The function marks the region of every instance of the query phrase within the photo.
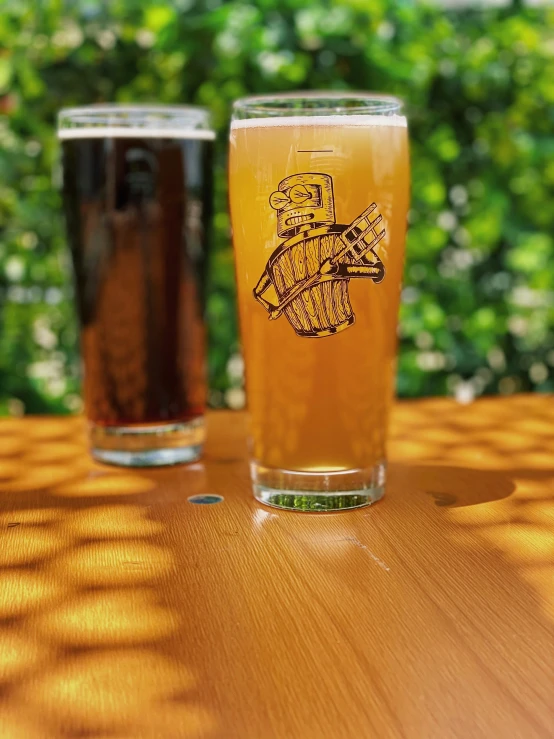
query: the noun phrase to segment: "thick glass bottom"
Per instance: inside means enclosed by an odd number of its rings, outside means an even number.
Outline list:
[[[386,462],[381,462],[371,467],[351,470],[302,472],[265,467],[254,461],[251,464],[251,474],[255,498],[262,503],[277,508],[309,512],[326,512],[350,509],[367,506],[380,499],[384,494],[386,475]]]
[[[104,463],[130,467],[164,466],[197,461],[202,453],[205,431],[203,418],[197,418],[187,422],[173,422],[165,424],[156,424],[125,426],[102,426],[90,422],[90,435],[91,453],[94,458]]]

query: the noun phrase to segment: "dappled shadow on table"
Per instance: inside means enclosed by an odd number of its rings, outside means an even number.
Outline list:
[[[81,419],[39,419],[27,422],[0,422],[0,738],[128,737],[208,737],[216,723],[198,697],[202,676],[177,659],[167,644],[183,627],[183,615],[168,605],[165,595],[176,564],[163,524],[155,518],[156,505],[162,497],[156,472],[139,472],[96,466],[87,454]],[[190,490],[196,493],[201,485],[198,471],[190,473]],[[183,471],[183,487],[187,489],[188,473]]]
[[[465,407],[440,399],[427,401],[418,405],[405,404],[396,408],[392,425],[390,451],[392,476],[431,498],[437,506],[441,506],[452,525],[452,534],[462,545],[475,548],[486,543],[501,551],[525,582],[534,589],[541,611],[554,620],[554,593],[551,586],[554,573],[554,405],[547,395],[540,403],[537,396],[515,396],[501,400],[486,399]]]
[[[551,651],[553,553],[547,519],[551,519],[554,464],[545,453],[554,433],[554,417],[535,399],[520,398],[515,402],[496,399],[464,407],[445,399],[401,403],[394,409],[386,497],[369,508],[326,515],[292,513],[259,507],[252,511],[252,534],[259,540],[258,577],[266,599],[273,598],[284,626],[274,638],[286,644],[298,601],[310,603],[301,626],[312,651],[332,674],[333,666],[350,648],[358,655],[349,674],[352,690],[365,681],[359,663],[376,681],[364,694],[368,704],[381,689],[402,726],[389,728],[392,736],[500,736],[515,731],[525,735],[543,735],[551,713],[550,671],[543,658]],[[303,594],[286,609],[287,593],[298,582]],[[541,461],[535,469],[529,459]],[[524,421],[528,431],[518,431]],[[289,668],[296,669],[294,657]],[[356,630],[358,638],[348,638]]]
[[[243,736],[248,734],[248,707],[255,703],[270,714],[281,705],[296,706],[299,656],[314,660],[313,669],[331,676],[347,650],[354,650],[347,679],[352,690],[367,691],[368,665],[381,665],[377,684],[389,693],[407,725],[417,715],[432,734],[434,717],[420,706],[442,690],[456,697],[437,735],[447,735],[449,717],[458,716],[459,696],[478,708],[474,723],[493,729],[496,724],[488,703],[506,699],[511,716],[540,714],[545,688],[520,679],[542,671],[524,667],[548,642],[548,618],[552,618],[552,531],[554,466],[551,460],[554,424],[547,404],[530,406],[526,397],[462,407],[444,400],[399,405],[392,423],[389,485],[385,499],[369,509],[324,516],[277,511],[256,504],[247,488],[247,471],[238,448],[244,437],[213,430],[208,470],[201,463],[171,470],[135,471],[96,466],[88,459],[77,423],[65,437],[55,424],[39,431],[40,422],[18,422],[4,438],[12,439],[12,451],[0,458],[9,463],[0,482],[0,737],[107,738],[221,736],[224,717],[241,715]],[[189,494],[224,493],[225,506],[183,506]],[[290,680],[279,685],[246,653],[279,665]],[[303,607],[302,640],[292,642],[290,625]],[[57,474],[32,487],[44,468],[57,467]],[[399,691],[394,663],[400,654],[404,691]],[[488,668],[494,662],[500,677],[492,688]],[[70,479],[64,478],[65,461],[78,468]],[[312,701],[324,695],[311,684]],[[225,683],[231,669],[237,684]],[[314,711],[305,700],[298,710]],[[532,696],[542,689],[537,708]]]

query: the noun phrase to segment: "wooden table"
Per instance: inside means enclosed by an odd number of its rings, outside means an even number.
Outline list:
[[[204,463],[163,470],[134,471],[95,465],[88,459],[81,419],[3,420],[0,429],[0,739],[82,737],[114,739],[209,737],[229,739],[462,738],[510,739],[552,736],[554,693],[554,532],[554,401],[548,396],[485,399],[465,408],[445,399],[399,403],[393,416],[388,493],[375,507],[331,515],[290,513],[262,507],[250,495],[246,457],[244,415],[221,412],[209,416],[209,441]],[[189,495],[223,495],[222,504],[198,505],[188,502]]]

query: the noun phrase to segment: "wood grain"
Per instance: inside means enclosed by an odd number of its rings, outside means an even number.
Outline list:
[[[372,508],[330,515],[281,512],[257,505],[249,490],[244,414],[214,413],[209,418],[209,443],[203,463],[163,470],[132,471],[95,465],[87,456],[81,419],[0,420],[0,738],[53,737],[281,739],[551,737],[554,715],[554,591],[554,405],[548,396],[517,396],[461,406],[443,398],[397,404],[391,429],[389,482],[386,497]],[[220,505],[192,505],[189,496],[210,493],[224,496]]]

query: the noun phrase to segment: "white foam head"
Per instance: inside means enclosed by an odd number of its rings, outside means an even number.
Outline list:
[[[211,129],[209,112],[205,109],[193,106],[148,106],[92,105],[83,107],[61,110],[58,116],[58,138],[63,139],[120,138],[161,138],[214,140],[215,132]]]
[[[58,138],[62,140],[73,139],[108,138],[160,138],[194,140],[215,140],[215,132],[209,130],[178,128],[117,127],[100,125],[92,127],[84,127],[61,129],[58,130]]]
[[[281,116],[262,118],[236,119],[231,122],[231,131],[246,128],[289,127],[310,127],[321,126],[328,127],[332,126],[349,127],[407,127],[406,117],[401,115],[379,115],[365,114],[339,115],[317,115]]]

